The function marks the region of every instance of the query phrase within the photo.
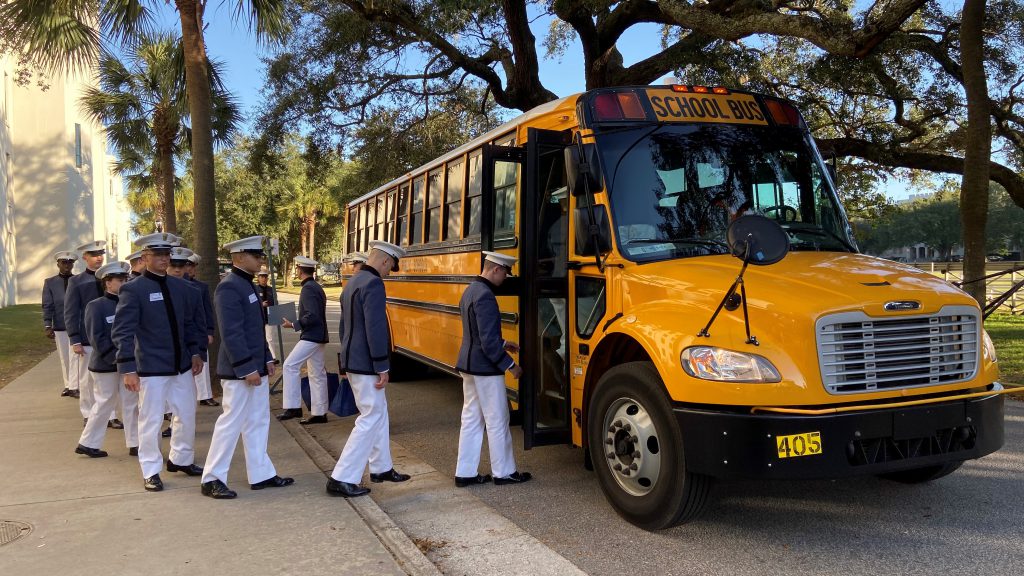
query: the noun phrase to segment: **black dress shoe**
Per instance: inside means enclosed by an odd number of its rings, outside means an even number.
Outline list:
[[[326,487],[327,494],[331,496],[338,496],[348,498],[362,496],[370,493],[370,489],[354,484],[339,481],[329,478]]]
[[[78,390],[70,390],[69,392],[69,396],[78,399],[80,396],[80,391]]]
[[[109,456],[107,452],[99,449],[91,448],[79,444],[76,448],[75,453],[89,456],[91,458],[97,458]]]
[[[493,479],[495,485],[499,485],[524,483],[532,479],[532,475],[527,472],[519,472],[517,471],[506,477],[497,477]]]
[[[378,474],[372,473],[370,475],[371,482],[376,483],[381,483],[385,481],[392,482],[403,482],[410,479],[410,475],[398,473],[397,471],[392,468],[391,470]]]
[[[285,409],[284,412],[277,416],[278,421],[283,421],[295,418],[301,418],[303,414],[301,408],[297,408],[295,409]]]
[[[235,491],[231,490],[221,481],[215,479],[201,484],[201,491],[203,495],[216,499],[232,499],[237,497],[237,493]]]
[[[489,475],[478,475],[474,477],[463,477],[455,476],[455,486],[461,488],[473,485],[488,483],[492,481],[492,477]]]
[[[108,421],[107,427],[113,429],[123,429],[124,427],[123,423],[118,419],[115,418]]]
[[[220,406],[220,404],[218,401],[211,399],[206,399],[204,400],[200,400],[199,403],[200,405],[213,407]]]
[[[168,472],[182,472],[189,476],[200,476],[203,472],[203,468],[194,464],[184,465],[179,465],[175,464],[168,459],[166,463],[166,468]]]
[[[61,397],[66,397],[71,396],[71,392],[73,392],[68,388],[64,388],[61,393]]]
[[[160,435],[164,438],[168,438],[172,436],[172,429],[169,425]]]
[[[276,488],[288,486],[294,483],[294,479],[289,477],[281,477],[276,475],[258,483],[249,485],[252,490],[260,490],[266,488]]]
[[[146,491],[152,491],[154,492],[163,490],[163,484],[158,474],[154,474],[153,476],[144,479],[144,487]]]
[[[315,424],[327,423],[328,421],[326,415],[315,415],[303,420],[300,420],[300,424],[304,425]]]
[[[129,455],[137,457],[138,455],[138,447],[130,447],[129,450]]]

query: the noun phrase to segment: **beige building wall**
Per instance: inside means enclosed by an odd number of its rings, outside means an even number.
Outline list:
[[[104,239],[108,244],[108,259],[122,258],[132,251],[128,236],[130,222],[120,177],[112,174],[102,127],[91,123],[79,112],[78,99],[88,79],[82,76],[51,79],[46,90],[35,84],[20,87],[13,82],[13,63],[0,55],[0,66],[4,74],[6,102],[0,127],[0,157],[6,160],[6,180],[2,193],[7,209],[2,224],[10,228],[3,238],[0,262],[5,272],[0,273],[0,306],[40,302],[42,281],[57,271],[51,255],[60,250],[70,250],[91,240]]]

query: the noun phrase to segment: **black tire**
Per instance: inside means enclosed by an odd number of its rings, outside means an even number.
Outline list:
[[[883,474],[877,476],[883,479],[906,484],[914,484],[923,483],[939,479],[954,472],[962,466],[963,461],[956,461],[942,464],[919,468]]]
[[[428,375],[430,370],[429,366],[402,354],[398,352],[393,352],[390,357],[389,381],[401,382],[406,381],[422,379]]]
[[[612,368],[600,379],[589,406],[587,432],[590,452],[600,485],[607,499],[618,514],[631,523],[648,530],[664,529],[696,518],[706,505],[712,481],[709,477],[688,472],[685,466],[681,431],[673,413],[662,382],[655,367],[650,362],[632,362]]]

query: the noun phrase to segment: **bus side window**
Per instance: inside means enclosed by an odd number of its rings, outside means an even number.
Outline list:
[[[461,159],[448,165],[447,171],[446,210],[445,240],[454,240],[460,238],[461,222],[461,206],[464,178],[463,163]]]
[[[387,192],[387,199],[385,233],[384,239],[389,242],[397,244],[398,242],[395,236],[396,216],[396,202],[397,190],[393,189]]]
[[[495,235],[510,236],[514,234],[516,213],[516,191],[518,168],[518,163],[497,161],[495,165],[494,185],[495,197],[494,229]]]
[[[427,195],[427,220],[426,218],[427,229],[426,242],[436,242],[441,240],[441,214],[443,201],[441,191],[442,193],[441,168],[430,172],[428,176]]]
[[[413,183],[412,213],[411,220],[412,235],[411,244],[420,244],[423,240],[423,227],[424,217],[423,213],[424,207],[424,179],[422,174],[414,178]]]
[[[482,184],[482,152],[478,150],[470,154],[469,159],[468,184],[466,205],[465,237],[477,236],[481,234],[481,206]]]
[[[600,320],[604,317],[606,305],[605,294],[605,279],[600,277],[577,276],[575,280],[576,324],[577,334],[583,338],[589,338],[594,332]]]

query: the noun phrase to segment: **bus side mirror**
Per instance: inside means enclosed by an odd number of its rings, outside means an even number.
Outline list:
[[[593,237],[591,233],[591,226],[596,224],[597,237],[599,252],[603,254],[611,250],[610,230],[608,222],[606,206],[601,204],[592,206],[592,210],[585,207],[579,207],[575,209],[575,251],[577,255],[586,256],[595,256]],[[591,213],[596,217],[596,223],[591,223]]]
[[[582,147],[584,152],[581,157],[579,145],[570,145],[564,149],[568,188],[571,194],[578,197],[584,194],[588,191],[595,192],[602,188],[598,160],[595,146],[585,143]]]

